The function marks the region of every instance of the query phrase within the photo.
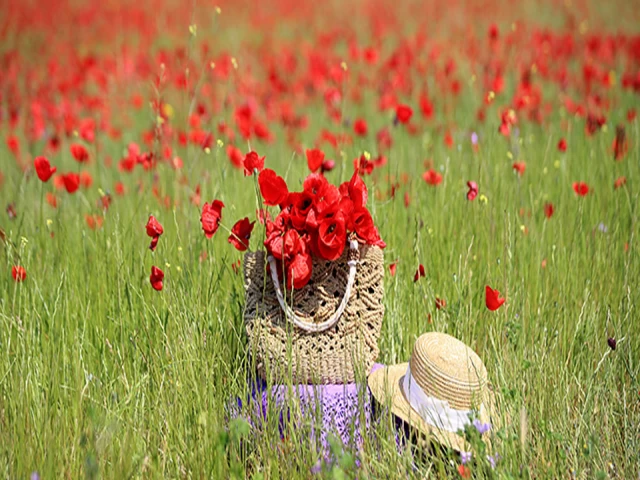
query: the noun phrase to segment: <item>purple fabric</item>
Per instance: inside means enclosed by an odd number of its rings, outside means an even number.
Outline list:
[[[358,449],[362,446],[362,434],[369,428],[372,412],[371,396],[367,386],[354,383],[339,385],[295,385],[291,388],[285,385],[274,386],[269,390],[264,382],[259,379],[246,403],[237,398],[236,407],[232,409],[231,416],[249,415],[248,419],[254,427],[259,428],[269,415],[275,414],[279,416],[280,431],[282,436],[286,421],[294,422],[295,427],[310,428],[312,441],[319,441],[325,452],[329,450],[328,436],[332,433],[342,440],[345,446]],[[380,363],[373,365],[371,372],[383,367]]]

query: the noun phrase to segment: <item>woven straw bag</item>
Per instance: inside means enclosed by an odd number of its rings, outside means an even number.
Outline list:
[[[383,296],[383,281],[384,271],[382,250],[375,246],[360,245],[354,240],[337,261],[327,261],[314,257],[311,281],[301,289],[293,291],[293,300],[290,291],[282,291],[276,272],[276,265],[272,258],[267,259],[264,252],[248,252],[244,258],[244,270],[246,301],[244,317],[251,352],[256,362],[259,375],[264,379],[268,370],[282,378],[291,376],[293,382],[303,384],[340,384],[353,382],[356,370],[369,371],[378,355],[378,342],[384,313]],[[266,260],[274,266],[266,269]]]

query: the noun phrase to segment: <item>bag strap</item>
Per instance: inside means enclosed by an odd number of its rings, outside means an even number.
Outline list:
[[[356,266],[359,259],[358,243],[357,240],[350,240],[350,258],[347,263],[349,267],[348,279],[344,295],[337,309],[331,317],[322,323],[312,323],[298,316],[285,302],[278,278],[276,262],[273,256],[269,256],[268,259],[272,279],[278,301],[287,319],[292,322],[295,326],[309,333],[317,333],[328,329],[335,325],[342,315],[348,302],[355,279],[356,271]]]

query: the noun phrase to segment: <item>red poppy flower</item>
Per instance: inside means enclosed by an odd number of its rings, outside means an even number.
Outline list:
[[[160,291],[163,289],[164,272],[156,266],[152,266],[150,278],[150,282],[152,286],[155,290]]]
[[[389,265],[389,268],[390,274],[393,278],[396,274],[397,268],[397,264],[398,262],[396,261]]]
[[[627,180],[625,176],[620,176],[622,177],[617,178],[614,183],[614,188],[617,189],[625,185]]]
[[[80,178],[78,174],[74,173],[69,173],[62,176],[64,186],[68,193],[73,194],[78,190],[80,183]]]
[[[222,217],[222,209],[224,206],[223,202],[215,199],[211,204],[207,203],[204,204],[201,215],[201,220],[202,228],[207,238],[211,238],[216,232],[218,230],[220,221]]]
[[[300,289],[307,285],[312,275],[312,258],[310,253],[298,253],[289,264],[287,268],[287,288]]]
[[[321,150],[317,149],[307,149],[306,154],[307,162],[309,170],[314,173],[318,171],[322,166],[324,160],[325,154]]]
[[[514,162],[512,166],[513,170],[517,172],[519,176],[522,176],[524,173],[526,169],[526,164],[523,162]]]
[[[318,229],[318,251],[321,257],[327,260],[332,261],[338,259],[343,253],[346,243],[346,228],[344,215],[339,211],[332,217],[327,218],[320,222]]]
[[[366,136],[368,131],[368,127],[366,121],[362,119],[357,119],[354,123],[354,131],[356,135],[361,136]]]
[[[80,173],[80,184],[86,189],[90,188],[93,183],[93,179],[90,173],[85,171],[84,171]]]
[[[421,264],[420,264],[414,276],[414,282],[416,282],[421,278],[425,276],[425,269],[423,265]]]
[[[579,196],[586,196],[589,192],[590,189],[588,185],[584,182],[574,182],[573,185],[573,189],[575,193]]]
[[[244,168],[244,159],[242,153],[240,149],[232,145],[228,145],[226,151],[228,157],[232,165],[237,168]]]
[[[99,215],[93,214],[95,215],[85,214],[85,221],[87,225],[91,230],[95,230],[97,228],[102,228],[104,218]]]
[[[15,282],[21,282],[25,280],[26,278],[26,270],[21,266],[13,266],[12,269],[12,276]]]
[[[246,251],[249,245],[249,242],[253,228],[254,228],[255,222],[249,222],[248,216],[236,222],[231,231],[232,233],[227,240],[239,251]]]
[[[258,175],[258,180],[260,191],[264,199],[265,204],[271,206],[282,205],[287,199],[289,194],[287,185],[283,178],[279,176],[271,169],[265,169]]]
[[[472,201],[477,197],[478,193],[478,187],[476,183],[477,182],[469,181],[468,180],[467,185],[469,189],[467,193],[467,200]]]
[[[548,202],[544,204],[544,212],[545,216],[547,219],[551,218],[554,213],[554,205],[551,203]]]
[[[249,176],[253,174],[254,170],[260,172],[263,170],[265,157],[259,157],[257,153],[251,150],[245,157],[243,162],[244,168],[244,172],[245,176]]]
[[[403,124],[407,124],[412,117],[413,111],[409,106],[400,104],[396,108],[396,117],[399,122]]]
[[[443,299],[436,297],[435,300],[435,306],[437,310],[442,309],[446,307],[446,301]]]
[[[155,249],[158,243],[159,238],[163,233],[163,227],[152,214],[147,221],[146,228],[146,232],[148,236],[152,238],[152,241],[149,247],[151,251],[155,251]]]
[[[45,197],[48,204],[54,208],[57,208],[57,198],[54,193],[48,192],[47,192]]]
[[[428,170],[428,171],[423,173],[422,177],[426,183],[432,186],[436,186],[440,184],[442,181],[442,175],[440,174],[432,168]]]
[[[77,162],[81,163],[88,162],[89,158],[89,154],[87,150],[83,145],[79,144],[72,144],[70,147],[70,151]]]
[[[457,469],[459,474],[461,478],[467,479],[471,478],[471,472],[470,468],[464,465],[459,465]]]
[[[34,165],[38,178],[43,182],[48,182],[52,175],[56,172],[57,168],[50,165],[49,160],[42,156],[39,156],[34,159]]]
[[[565,139],[563,138],[561,138],[558,143],[557,147],[560,152],[566,152],[567,147],[567,143]]]
[[[491,287],[487,285],[485,291],[485,298],[486,306],[490,311],[494,311],[501,307],[505,303],[505,299],[500,297],[500,292],[491,288]]]

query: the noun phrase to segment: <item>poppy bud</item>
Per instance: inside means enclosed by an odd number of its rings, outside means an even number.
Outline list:
[[[611,349],[611,350],[615,350],[617,346],[617,342],[615,338],[611,337],[607,339],[607,342],[608,344]]]

